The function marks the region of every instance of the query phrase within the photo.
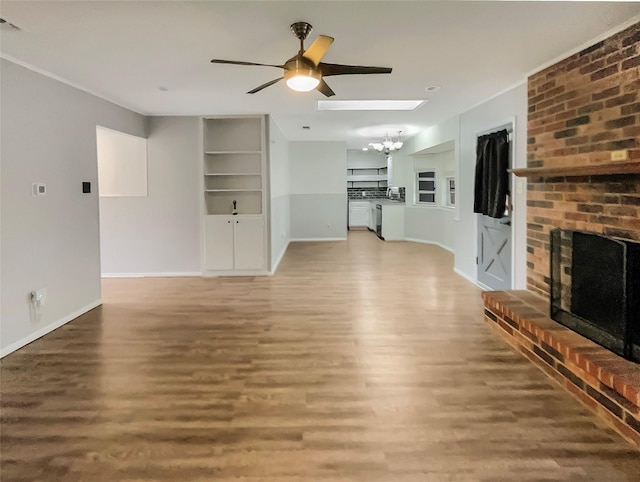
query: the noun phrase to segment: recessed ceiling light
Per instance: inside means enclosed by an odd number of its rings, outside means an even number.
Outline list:
[[[342,101],[326,100],[322,100],[318,101],[317,110],[323,110],[359,111],[408,111],[417,109],[429,100],[422,99],[420,100],[346,100]]]
[[[368,147],[364,147],[363,146],[362,151],[368,151]]]
[[[440,90],[441,87],[436,85],[432,85],[434,86],[429,86],[425,88],[425,91],[430,92],[434,92]]]

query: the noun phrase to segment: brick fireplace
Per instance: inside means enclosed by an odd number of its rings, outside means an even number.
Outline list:
[[[617,161],[612,161],[612,152],[630,162],[640,163],[640,23],[635,25],[572,56],[530,77],[528,83],[529,118],[528,123],[528,168],[577,168],[581,166],[611,164],[611,173],[617,172]],[[549,231],[554,228],[579,229],[640,241],[640,176],[622,172],[603,176],[571,175],[529,178],[527,202],[528,241],[528,288],[545,296],[549,294]]]
[[[640,365],[623,359],[550,319],[548,306],[550,291],[550,231],[556,228],[585,231],[640,242],[640,22],[571,56],[531,76],[528,80],[528,167],[514,172],[528,178],[527,205],[527,291],[519,292],[484,293],[487,320],[518,349],[590,408],[603,417],[629,441],[640,446]]]

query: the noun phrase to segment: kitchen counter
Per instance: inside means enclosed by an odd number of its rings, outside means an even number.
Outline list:
[[[385,205],[405,205],[405,201],[392,200],[384,198],[383,199],[363,198],[356,199],[349,199],[348,202],[351,203],[369,203]]]
[[[380,205],[382,209],[382,239],[389,240],[404,240],[404,212],[405,202],[396,200],[384,199],[359,198],[349,200],[348,227],[367,227],[375,233],[376,229],[377,213],[378,213],[377,206]]]

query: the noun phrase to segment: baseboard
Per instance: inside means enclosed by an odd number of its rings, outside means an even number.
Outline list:
[[[13,343],[4,348],[0,349],[0,358],[4,357],[9,354],[23,347],[60,327],[102,304],[102,300],[100,299],[93,302],[50,324],[40,329],[24,338]]]
[[[434,245],[452,253],[454,253],[453,249],[440,243],[433,241],[428,241],[415,238],[405,238],[405,241],[414,242],[424,244]]]
[[[271,274],[275,274],[276,271],[286,252],[289,246],[290,242],[288,240],[284,248],[281,252],[279,256],[276,261],[272,267]]]
[[[478,281],[475,284],[480,288],[485,291],[495,291],[495,289],[489,287]]]
[[[269,271],[257,270],[249,270],[245,271],[229,270],[218,271],[212,270],[205,270],[200,276],[204,278],[231,277],[251,277],[270,276],[273,274]]]
[[[202,272],[159,272],[155,273],[102,273],[101,276],[103,278],[149,278],[172,277],[202,277]]]
[[[343,238],[307,238],[295,239],[291,239],[290,242],[310,242],[331,241],[345,241],[348,239],[345,237]]]
[[[474,279],[470,276],[463,272],[457,268],[454,267],[454,272],[468,281],[485,291],[492,291],[490,288]]]

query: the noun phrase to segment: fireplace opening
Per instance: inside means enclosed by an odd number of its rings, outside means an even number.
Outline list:
[[[551,289],[550,306],[551,318],[597,343],[630,360],[640,363],[640,243],[587,232],[559,229],[551,231]]]

